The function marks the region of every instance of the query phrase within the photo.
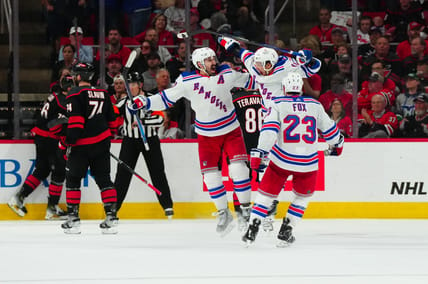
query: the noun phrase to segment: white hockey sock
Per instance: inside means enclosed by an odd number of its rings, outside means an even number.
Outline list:
[[[252,222],[252,220],[256,218],[263,219],[266,217],[269,210],[275,198],[261,194],[260,192],[257,192],[253,207],[252,208],[250,218],[250,225]]]
[[[249,177],[249,171],[247,165],[242,161],[235,161],[230,163],[229,168],[229,174],[233,181],[233,187],[236,194],[240,203],[242,204],[251,203],[251,181]]]
[[[226,209],[228,207],[227,200],[226,190],[223,184],[222,179],[221,172],[217,171],[213,171],[215,172],[208,172],[203,174],[205,183],[209,192],[209,194],[217,209],[218,210]]]
[[[290,221],[290,226],[295,227],[297,223],[301,220],[307,207],[309,201],[309,197],[296,196],[290,205],[287,212],[286,216]]]

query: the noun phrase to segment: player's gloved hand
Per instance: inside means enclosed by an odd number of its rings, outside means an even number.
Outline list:
[[[219,36],[217,40],[219,44],[225,48],[227,52],[233,52],[235,49],[239,49],[240,47],[240,46],[239,42],[234,39],[224,36]]]
[[[58,147],[61,151],[63,155],[64,160],[68,160],[69,153],[72,147],[65,142],[65,137],[61,137],[58,144]]]
[[[267,166],[269,161],[267,157],[269,153],[261,149],[256,148],[252,148],[250,152],[250,168],[258,172],[263,172]]]
[[[131,114],[136,114],[138,111],[139,110],[146,107],[147,105],[147,98],[144,96],[141,95],[136,97],[131,101],[128,101],[127,106],[127,107]]]
[[[344,137],[341,133],[340,135],[339,142],[335,144],[330,146],[329,149],[325,150],[324,153],[327,156],[340,156],[343,150],[344,141]]]
[[[308,49],[298,50],[296,57],[297,62],[301,65],[307,64],[311,62],[312,60],[312,51]]]

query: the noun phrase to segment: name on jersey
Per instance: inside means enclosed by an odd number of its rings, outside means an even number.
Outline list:
[[[89,90],[86,92],[88,92],[88,96],[89,98],[93,98],[104,99],[105,97],[104,92],[97,91],[93,91]]]
[[[306,105],[301,103],[295,103],[291,104],[293,105],[293,111],[307,112]]]
[[[211,95],[211,91],[205,91],[203,86],[199,86],[201,85],[199,83],[195,83],[194,86],[194,90],[199,92],[198,93],[198,94],[202,94],[204,95],[204,99],[208,100],[209,102],[225,112],[228,112],[226,105],[226,104],[221,101],[221,99],[214,95]]]
[[[236,101],[240,108],[242,108],[251,105],[260,105],[262,104],[262,100],[261,97],[246,97],[248,98],[243,98]]]

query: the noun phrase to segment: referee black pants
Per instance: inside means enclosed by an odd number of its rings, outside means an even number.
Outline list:
[[[133,169],[135,169],[136,164],[141,152],[143,154],[152,182],[155,187],[161,191],[162,195],[156,195],[163,209],[172,208],[173,204],[169,187],[165,172],[163,156],[161,151],[159,138],[156,136],[146,138],[150,149],[148,152],[145,148],[141,138],[134,138],[124,137],[121,146],[119,157],[122,161]],[[115,181],[115,185],[117,192],[117,200],[118,210],[119,210],[126,196],[131,181],[132,175],[123,165],[118,164]]]

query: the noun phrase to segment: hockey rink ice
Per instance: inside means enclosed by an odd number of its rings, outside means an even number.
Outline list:
[[[228,235],[221,239],[215,232],[215,219],[197,220],[121,220],[118,235],[102,235],[98,227],[100,220],[82,220],[82,235],[65,235],[60,228],[61,221],[0,221],[0,283],[213,283],[317,283],[428,283],[428,220],[360,220],[350,219],[336,220],[304,219],[295,232],[296,242],[288,248],[275,248],[276,236],[281,220],[276,218],[275,231],[271,235],[261,232],[253,246],[245,248],[240,240],[241,235],[236,228]]]

